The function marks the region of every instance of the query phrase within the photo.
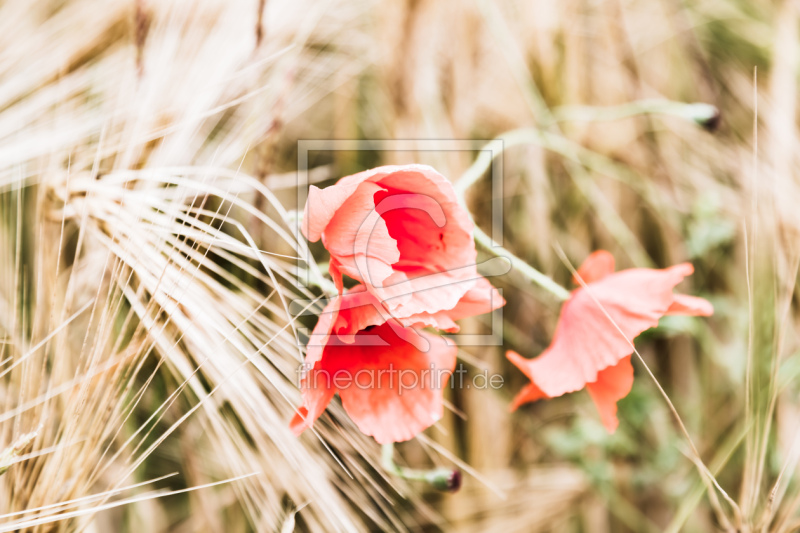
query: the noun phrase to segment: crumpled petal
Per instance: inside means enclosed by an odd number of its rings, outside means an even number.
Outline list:
[[[597,408],[603,424],[609,433],[614,433],[619,423],[617,416],[617,402],[626,396],[632,388],[634,374],[630,355],[615,365],[604,369],[598,372],[597,381],[586,384],[586,388]],[[532,381],[522,389],[513,400],[509,408],[510,412],[515,410],[524,404],[549,397]],[[513,351],[507,351],[507,358],[520,368],[524,368],[529,361]]]
[[[345,410],[363,433],[373,436],[378,443],[398,442],[410,439],[440,419],[443,412],[443,391],[456,364],[457,347],[441,337],[422,332],[416,332],[427,341],[428,351],[421,351],[405,339],[388,323],[358,332],[354,344],[345,344],[333,335],[326,344],[324,355],[318,365],[304,380],[304,405],[293,419],[291,427],[297,434],[311,426],[331,399],[334,391],[339,393]]]
[[[452,333],[459,331],[459,327],[454,321],[491,312],[505,305],[505,300],[486,278],[481,277],[476,280],[474,284],[461,298],[454,308],[432,313],[422,313],[400,320],[405,326],[432,327]]]
[[[437,421],[442,415],[442,391],[456,363],[457,347],[441,337],[403,326],[380,311],[380,303],[362,286],[357,286],[339,297],[332,298],[322,312],[310,338],[306,353],[306,364],[311,367],[300,383],[304,402],[290,423],[291,429],[297,434],[312,426],[338,391],[348,413],[362,431],[382,443],[409,439]],[[347,387],[335,377],[341,372],[354,378],[372,379],[371,387],[362,388],[352,383]],[[405,377],[407,387],[400,387],[401,371]],[[474,305],[470,300],[465,306]]]
[[[574,291],[562,308],[553,341],[542,355],[528,363],[526,373],[548,396],[553,397],[582,389],[586,383],[597,381],[597,373],[607,367],[615,365],[623,358],[633,353],[632,340],[642,332],[657,325],[659,320],[667,311],[674,300],[672,288],[693,271],[691,264],[685,263],[661,270],[649,269],[629,269],[611,275]]]
[[[354,279],[365,281],[380,285],[390,276],[393,270],[391,266],[401,258],[397,243],[390,235],[385,222],[375,211],[374,195],[380,191],[386,191],[378,185],[370,182],[364,182],[359,185],[346,201],[346,208],[337,210],[330,219],[322,235],[323,244],[332,256],[342,265],[338,268]],[[364,261],[358,261],[361,256]]]
[[[532,381],[522,389],[515,397],[509,407],[509,411],[514,411],[524,404],[548,397]],[[508,350],[506,355],[509,360],[524,372],[529,361],[513,350]]]
[[[363,433],[373,436],[378,443],[400,442],[410,439],[439,420],[443,413],[443,390],[456,364],[457,347],[441,337],[420,332],[430,344],[429,351],[423,352],[396,336],[395,331],[386,324],[369,330],[368,334],[377,335],[390,344],[386,347],[350,346],[334,355],[327,361],[338,370],[345,370],[354,376],[355,383],[339,392],[345,410]]]
[[[694,296],[679,294],[675,294],[673,302],[668,309],[666,315],[706,316],[711,316],[713,313],[713,305],[707,300]]]
[[[310,186],[308,198],[304,210],[304,214],[301,229],[306,238],[312,242],[319,241],[325,229],[336,213],[347,201],[363,181],[379,179],[392,171],[392,169],[401,167],[384,166],[362,172],[342,178],[334,185],[323,190],[315,186]]]
[[[303,396],[303,404],[290,422],[290,427],[297,436],[311,426],[316,419],[320,416],[332,399],[335,393],[333,386],[321,370],[321,363],[325,347],[329,342],[332,325],[337,315],[340,302],[337,299],[329,303],[320,315],[316,325],[311,335],[306,349],[305,366],[306,371],[301,380],[301,389]]]
[[[335,390],[332,385],[330,375],[320,371],[319,364],[310,370],[304,378],[301,386],[303,394],[303,404],[297,411],[290,423],[290,428],[295,435],[299,435],[306,429],[310,428],[317,419],[325,410],[335,394]]]
[[[532,382],[524,387],[515,397],[510,405],[509,410],[514,411],[522,405],[526,403],[534,402],[540,399],[548,397],[536,386],[536,384]]]
[[[327,344],[335,322],[339,313],[341,302],[341,298],[335,298],[330,301],[319,315],[318,320],[310,336],[306,349],[306,354],[304,364],[306,369],[314,368],[322,358],[324,349]]]
[[[578,277],[586,284],[592,283],[598,281],[607,276],[614,273],[615,265],[615,260],[613,256],[610,252],[603,250],[599,250],[590,254],[580,267],[577,270],[577,274],[574,278],[575,283],[580,284]]]
[[[630,269],[613,273],[613,257],[606,252],[594,252],[577,271],[587,286],[576,289],[562,307],[557,327],[550,345],[539,357],[530,360],[510,351],[506,357],[531,379],[532,383],[517,396],[512,404],[512,410],[524,403],[542,398],[552,398],[587,387],[597,407],[606,428],[612,432],[617,428],[616,402],[628,394],[632,385],[633,375],[630,356],[633,352],[633,340],[642,332],[657,325],[660,318],[668,314],[707,316],[714,312],[710,302],[700,298],[672,293],[673,288],[693,271],[693,266],[685,263],[661,270],[651,269]]]
[[[496,288],[492,286],[486,278],[481,277],[472,281],[473,287],[466,292],[452,309],[431,313],[425,312],[403,317],[396,317],[371,293],[362,285],[358,285],[347,291],[339,300],[338,313],[331,329],[346,343],[352,342],[351,338],[358,332],[370,326],[379,325],[392,319],[406,327],[430,327],[453,333],[459,330],[456,320],[487,313],[505,305],[505,300]]]
[[[617,402],[628,395],[632,387],[634,374],[630,355],[620,360],[616,365],[605,368],[598,373],[597,381],[586,385],[588,391],[598,410],[603,424],[609,433],[613,433],[617,429],[619,422],[617,416]]]

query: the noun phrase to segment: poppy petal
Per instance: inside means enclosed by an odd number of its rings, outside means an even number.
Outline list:
[[[491,312],[505,305],[505,300],[499,292],[486,278],[481,277],[473,281],[474,285],[468,290],[464,294],[453,308],[431,313],[426,312],[411,316],[406,319],[400,320],[405,326],[422,326],[431,327],[450,332],[456,332],[460,329],[454,321]]]
[[[340,209],[335,212],[324,229],[323,242],[331,257],[338,258],[342,265],[350,267],[351,271],[346,273],[358,281],[374,279],[374,283],[381,284],[392,271],[391,265],[399,260],[400,254],[396,242],[390,235],[385,222],[375,210],[374,197],[375,193],[383,190],[380,186],[370,182],[360,184],[347,200],[347,209]],[[351,262],[346,259],[359,256],[366,256],[370,260],[363,263],[357,261]],[[356,270],[352,271],[354,265]]]
[[[615,265],[615,260],[613,256],[610,252],[603,250],[598,250],[589,255],[576,272],[577,276],[572,277],[576,284],[580,284],[579,277],[586,284],[592,283],[614,273]]]
[[[331,300],[322,311],[319,316],[318,320],[309,338],[306,348],[306,353],[304,363],[304,367],[308,369],[313,369],[322,358],[324,349],[327,343],[335,321],[338,314],[341,298],[337,298]]]
[[[707,316],[713,315],[713,307],[711,303],[705,299],[689,295],[675,294],[673,303],[672,303],[665,314],[670,315]]]
[[[301,388],[303,393],[303,406],[299,408],[290,423],[290,428],[295,435],[299,435],[306,429],[310,428],[319,416],[324,412],[334,395],[335,391],[332,386],[330,380],[330,375],[320,371],[319,365],[310,371],[303,379]]]
[[[490,312],[504,305],[505,301],[499,291],[492,286],[486,278],[481,277],[471,281],[474,285],[461,298],[453,308],[433,313],[425,312],[408,316],[397,317],[387,310],[372,293],[368,292],[362,284],[347,291],[341,298],[339,313],[332,330],[347,342],[344,336],[353,335],[369,326],[379,325],[392,318],[405,327],[430,327],[449,332],[457,332],[460,328],[454,321]]]
[[[302,232],[309,241],[314,242],[319,240],[326,227],[337,211],[347,200],[355,190],[358,184],[347,187],[335,186],[326,188],[324,192],[317,187],[312,185],[309,190],[308,198],[304,209],[303,220],[301,226]]]
[[[439,270],[449,270],[475,262],[475,245],[472,237],[473,225],[467,213],[459,203],[451,183],[434,169],[415,167],[392,173],[378,182],[386,191],[375,194],[375,203],[387,225],[390,233],[398,242],[401,254],[401,267],[414,266]]]
[[[454,308],[461,299],[475,284],[476,270],[474,264],[464,268],[431,273],[427,270],[417,269],[400,273],[406,274],[406,278],[401,283],[374,288],[377,297],[384,302],[393,315],[397,317],[407,317],[423,313],[433,313]]]
[[[376,335],[387,342],[389,346],[373,346],[356,344],[345,347],[329,346],[330,358],[326,352],[327,370],[332,373],[343,372],[352,377],[352,383],[338,390],[345,410],[363,433],[373,436],[378,443],[398,442],[409,440],[440,419],[443,412],[443,389],[456,364],[457,347],[441,337],[420,332],[430,345],[427,352],[419,351],[411,344],[399,338],[389,325],[385,324],[360,333],[359,337],[366,335]]]
[[[310,186],[301,227],[303,233],[309,241],[314,242],[318,241],[337,212],[364,181],[379,179],[398,167],[385,166],[361,172],[341,179],[335,184],[322,190],[315,186]]]
[[[338,335],[345,343],[352,343],[356,333],[369,327],[382,324],[391,318],[375,297],[362,285],[356,285],[339,298],[338,312],[332,326],[332,331]]]
[[[340,299],[333,299],[320,314],[317,323],[309,337],[304,364],[306,371],[301,380],[301,390],[303,397],[303,404],[297,411],[290,423],[290,427],[296,436],[311,426],[326,408],[335,393],[328,378],[320,370],[324,350],[330,339],[331,328],[338,313]]]
[[[537,387],[535,383],[531,382],[522,389],[515,397],[509,407],[509,411],[514,411],[519,408],[523,404],[536,401],[543,398],[547,398],[547,396]]]
[[[587,384],[586,387],[600,414],[602,423],[609,433],[613,433],[618,426],[617,409],[617,402],[628,395],[632,387],[634,374],[630,356],[621,359],[616,365],[604,369],[597,373],[597,381]]]
[[[582,389],[587,383],[596,382],[598,371],[614,365],[633,352],[632,340],[645,330],[655,326],[674,301],[673,287],[693,271],[691,264],[681,264],[663,270],[647,269],[629,269],[612,274],[586,287],[575,290],[563,306],[552,344],[538,358],[527,361],[520,367],[549,398]]]

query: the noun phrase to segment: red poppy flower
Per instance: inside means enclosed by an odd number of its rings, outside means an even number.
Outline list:
[[[512,351],[507,352],[507,357],[532,380],[516,397],[511,406],[512,411],[522,404],[544,398],[551,398],[586,388],[600,413],[603,424],[610,433],[618,427],[616,403],[630,392],[633,380],[633,370],[630,359],[633,339],[644,331],[657,325],[660,318],[666,315],[710,316],[714,311],[709,302],[701,298],[673,293],[673,288],[694,271],[692,265],[685,263],[661,270],[636,268],[614,273],[614,258],[609,252],[599,251],[590,255],[577,272],[587,286],[574,290],[562,308],[552,343],[539,357],[529,360]]]
[[[448,329],[439,325],[440,311],[451,310],[476,283],[476,252],[472,234],[473,225],[468,214],[460,205],[450,182],[431,167],[423,165],[383,166],[343,178],[334,185],[323,190],[311,186],[303,220],[303,234],[313,243],[321,238],[331,257],[329,270],[341,295],[343,291],[343,274],[361,283],[384,305],[388,313],[399,320],[423,314],[427,315],[433,326]]]
[[[309,370],[302,380],[303,405],[291,422],[291,427],[297,435],[311,426],[338,392],[345,410],[363,433],[373,436],[378,443],[398,442],[410,439],[440,419],[443,412],[443,390],[455,367],[457,347],[444,338],[411,328],[406,328],[392,320],[375,325],[362,326],[374,317],[373,302],[358,300],[366,292],[360,287],[332,301],[322,313],[307,348],[306,365]]]

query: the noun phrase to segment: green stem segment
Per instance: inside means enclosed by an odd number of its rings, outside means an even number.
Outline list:
[[[651,114],[672,115],[692,122],[708,130],[714,130],[719,123],[720,115],[719,109],[708,103],[686,103],[660,99],[643,99],[616,106],[601,107],[597,106],[564,106],[553,109],[553,120],[557,122],[564,121],[584,121],[589,122],[612,121],[645,114]]]
[[[570,292],[546,275],[540,272],[521,259],[516,256],[506,249],[498,245],[472,221],[474,228],[473,232],[474,240],[488,252],[498,257],[504,257],[510,260],[512,267],[533,283],[546,290],[562,301],[569,298]],[[466,202],[466,191],[481,178],[491,165],[494,155],[487,151],[481,151],[475,162],[455,184],[456,193],[460,203],[469,214],[469,210]],[[525,138],[521,140],[512,139],[510,144],[521,144],[529,139]]]
[[[460,471],[456,469],[440,468],[429,470],[420,470],[407,468],[396,464],[394,460],[394,443],[382,444],[382,463],[385,470],[394,475],[405,479],[423,481],[429,484],[437,490],[448,492],[455,492],[461,487],[461,475]]]
[[[540,272],[504,248],[495,244],[489,236],[476,226],[474,230],[474,239],[489,252],[499,257],[504,257],[510,260],[513,268],[532,282],[542,288],[548,291],[561,301],[567,300],[570,296],[570,292],[559,284],[546,275]]]

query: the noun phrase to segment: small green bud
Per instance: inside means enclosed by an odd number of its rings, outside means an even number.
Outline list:
[[[435,488],[438,490],[445,492],[457,492],[461,486],[462,482],[462,476],[460,470],[456,469],[439,468],[428,472],[425,476],[425,480]]]
[[[716,131],[720,124],[721,116],[719,109],[715,106],[703,103],[697,103],[693,104],[689,104],[688,109],[690,112],[689,117],[697,124],[707,131],[712,132]]]

